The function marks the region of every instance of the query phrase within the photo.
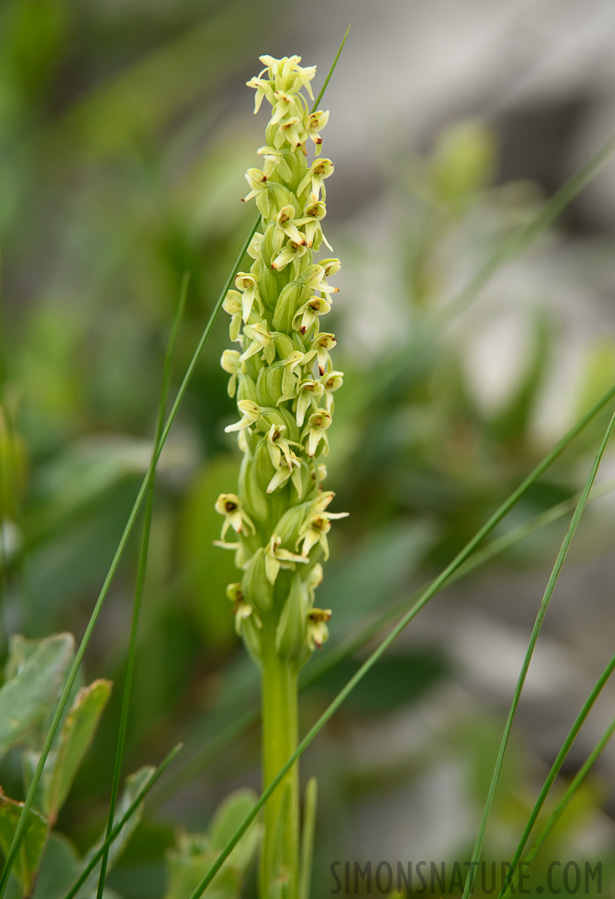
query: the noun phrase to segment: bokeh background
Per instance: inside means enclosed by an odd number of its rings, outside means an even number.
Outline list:
[[[615,128],[615,7],[607,0],[503,0],[260,2],[4,0],[0,7],[0,241],[2,261],[0,454],[3,462],[2,655],[10,633],[38,637],[64,630],[81,637],[151,454],[165,348],[185,272],[191,279],[175,367],[175,390],[255,214],[239,201],[265,125],[244,82],[259,70],[258,56],[299,54],[324,77],[349,22],[351,33],[323,105],[332,111],[324,145],[337,170],[327,186],[328,237],[343,263],[331,326],[340,340],[334,363],[347,374],[336,412],[328,479],[349,519],[336,525],[319,605],[334,609],[327,652],[418,588],[445,565],[565,431],[615,379],[615,167],[608,164],[533,245],[460,303],[454,300],[505,239],[533,218],[549,196],[602,146]],[[505,717],[529,635],[567,520],[560,517],[435,597],[305,755],[302,770],[320,781],[314,896],[330,894],[332,861],[468,859]],[[148,804],[145,818],[108,882],[125,899],[155,899],[165,892],[164,856],[179,829],[202,832],[228,790],[258,783],[258,728],[224,741],[225,730],[257,703],[257,676],[237,639],[224,586],[234,579],[232,560],[211,545],[220,533],[214,498],[234,487],[238,460],[234,442],[223,431],[234,415],[218,360],[229,339],[222,316],[208,342],[161,460],[125,770],[156,762],[180,739],[186,744],[181,759]],[[543,779],[579,708],[613,651],[613,503],[607,489],[614,456],[607,453],[601,478],[604,494],[588,510],[553,601],[532,667],[488,833],[486,858],[510,857]],[[101,830],[110,788],[138,547],[131,543],[85,657],[86,678],[110,677],[115,685],[112,701],[58,824],[82,852]],[[605,883],[615,867],[615,754],[607,749],[539,860],[602,859]],[[572,498],[581,487],[607,421],[603,415],[523,499],[498,534]],[[301,728],[311,723],[366,655],[360,648],[304,691]],[[612,717],[613,693],[608,687],[563,768],[563,784],[572,778]],[[7,792],[19,799],[18,760],[10,756],[0,776]]]

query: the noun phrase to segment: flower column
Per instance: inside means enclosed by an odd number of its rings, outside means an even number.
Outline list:
[[[333,334],[320,331],[320,318],[331,310],[331,295],[338,291],[327,282],[340,268],[339,259],[312,260],[322,243],[331,249],[321,229],[326,212],[325,180],[334,172],[332,162],[319,157],[328,111],[309,112],[303,89],[312,97],[311,84],[316,67],[301,67],[298,56],[278,60],[263,55],[264,70],[247,84],[256,90],[255,113],[265,99],[273,107],[264,145],[257,152],[263,159],[263,169],[250,168],[246,175],[250,189],[245,201],[254,198],[262,217],[262,229],[255,234],[248,251],[254,261],[249,272],[239,272],[223,306],[231,317],[230,336],[240,349],[225,351],[220,364],[230,374],[229,395],[236,396],[240,420],[225,429],[236,432],[243,456],[237,493],[221,494],[215,507],[224,517],[220,546],[234,550],[243,579],[227,588],[233,602],[237,629],[262,672],[263,782],[266,788],[297,746],[297,675],[313,650],[326,640],[330,611],[314,608],[314,593],[323,576],[319,559],[328,557],[327,535],[332,519],[344,516],[327,511],[334,494],[321,488],[327,470],[320,460],[328,451],[328,435],[334,407],[334,393],[342,385],[342,373],[333,369],[329,353],[337,343]],[[298,774],[296,765],[267,803],[260,875],[260,899],[297,898],[299,841]],[[315,159],[307,164],[308,139],[315,145]]]

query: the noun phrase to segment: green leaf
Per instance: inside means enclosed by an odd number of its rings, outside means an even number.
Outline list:
[[[71,634],[57,634],[39,641],[28,641],[18,635],[11,640],[10,655],[6,670],[8,678],[0,691],[0,756],[17,745],[26,741],[40,725],[45,722],[49,714],[49,708],[54,705],[62,687],[65,673],[74,655],[74,640]]]
[[[14,863],[13,870],[22,886],[24,895],[29,895],[40,861],[45,845],[48,829],[47,822],[39,813],[31,810],[28,816],[25,834]],[[23,803],[11,800],[0,791],[0,847],[5,855],[8,853],[23,807]]]
[[[219,850],[213,850],[208,839],[205,835],[179,833],[177,848],[166,854],[169,879],[169,885],[163,899],[189,899],[202,880],[209,872],[219,854]],[[208,889],[208,899],[238,899],[240,887],[240,875],[237,869],[225,865],[215,878]]]
[[[207,835],[179,832],[176,847],[167,854],[167,863],[169,874],[169,886],[164,899],[188,899],[206,875],[240,824],[252,810],[257,800],[257,794],[251,789],[240,789],[228,796],[217,809]],[[254,823],[245,833],[208,889],[208,899],[235,899],[239,897],[243,873],[253,858],[260,834],[260,827]]]
[[[81,862],[76,850],[71,842],[65,837],[55,833],[51,833],[44,853],[33,899],[63,899],[72,884],[76,879],[80,870]]]
[[[46,810],[51,822],[55,821],[58,812],[65,800],[82,759],[90,744],[102,713],[111,693],[111,681],[99,680],[79,692],[69,712],[62,728],[46,799]]]
[[[226,798],[217,810],[208,832],[212,849],[217,852],[222,851],[241,823],[252,810],[258,798],[257,794],[253,790],[247,788],[236,791]],[[243,836],[229,857],[229,864],[241,872],[245,870],[254,856],[260,835],[260,827],[254,824]]]
[[[45,850],[35,888],[33,899],[64,899],[82,869],[83,865],[74,846],[66,837],[55,833],[51,833]],[[78,892],[80,899],[90,899],[96,894],[90,890],[87,894],[82,891]],[[109,890],[105,890],[104,899],[117,899],[117,894]]]

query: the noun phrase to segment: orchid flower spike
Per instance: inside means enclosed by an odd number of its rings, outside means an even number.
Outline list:
[[[316,258],[322,244],[332,250],[323,230],[326,214],[326,181],[334,173],[333,161],[320,155],[329,112],[321,109],[310,111],[315,66],[301,66],[300,56],[278,58],[260,56],[264,68],[246,84],[255,91],[255,114],[264,107],[271,109],[263,144],[257,151],[259,162],[245,173],[249,191],[243,200],[254,201],[263,218],[248,247],[251,269],[238,272],[222,306],[230,316],[230,338],[240,349],[225,349],[220,364],[229,377],[228,393],[236,402],[238,418],[224,430],[236,434],[244,458],[236,492],[220,494],[215,508],[224,518],[219,546],[234,550],[242,579],[227,589],[233,604],[236,628],[254,658],[263,662],[267,634],[276,634],[275,652],[298,668],[327,640],[330,610],[314,609],[315,593],[323,577],[321,562],[328,558],[332,521],[345,515],[327,511],[334,493],[322,490],[334,406],[333,395],[343,384],[343,373],[334,368],[330,355],[338,343],[333,333],[320,331],[320,318],[330,312],[337,288],[328,282],[340,269],[339,258]]]

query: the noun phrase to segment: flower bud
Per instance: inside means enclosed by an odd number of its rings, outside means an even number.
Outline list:
[[[244,596],[248,604],[263,614],[272,608],[273,601],[273,585],[266,575],[266,558],[265,551],[261,548],[254,553],[245,570],[242,583]]]
[[[285,660],[299,662],[303,661],[307,649],[308,601],[308,591],[300,576],[296,574],[292,580],[290,590],[283,607],[276,631],[276,648],[279,656]]]

